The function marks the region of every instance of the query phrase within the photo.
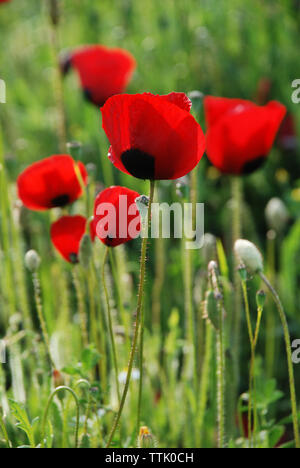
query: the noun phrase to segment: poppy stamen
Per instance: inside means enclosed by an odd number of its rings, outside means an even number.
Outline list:
[[[65,194],[61,195],[60,195],[52,199],[51,202],[52,207],[63,207],[67,205],[69,203],[70,199],[69,195]]]
[[[121,160],[126,170],[133,176],[140,179],[145,179],[154,180],[155,176],[155,158],[152,156],[138,149],[132,148],[122,153]]]
[[[258,169],[261,168],[266,161],[266,157],[262,156],[256,158],[251,161],[247,162],[243,167],[242,170],[242,174],[248,175],[254,172]]]
[[[74,253],[70,253],[69,256],[70,262],[73,264],[75,264],[79,262],[78,259],[78,254]]]

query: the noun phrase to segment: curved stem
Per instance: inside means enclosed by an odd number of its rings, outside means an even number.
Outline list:
[[[70,392],[74,399],[76,404],[76,416],[75,437],[75,448],[78,448],[78,444],[79,422],[79,415],[80,407],[78,398],[76,394],[70,387],[64,386],[60,386],[55,389],[50,396],[48,400],[43,418],[42,423],[42,427],[41,432],[42,436],[42,440],[41,442],[42,448],[45,448],[45,444],[44,440],[45,436],[45,428],[49,410],[51,405],[52,401],[56,394],[63,390]]]
[[[110,300],[107,288],[106,282],[105,271],[105,267],[109,251],[109,247],[106,247],[103,261],[102,270],[102,280],[106,301],[108,321],[108,325],[112,349],[113,361],[115,373],[115,378],[118,401],[120,404],[120,392],[118,376],[119,376],[118,362],[115,342],[113,330],[112,317],[110,304]]]
[[[83,435],[87,435],[88,429],[88,420],[90,412],[92,399],[91,400],[91,395],[90,391],[89,391],[88,402],[86,411],[85,416],[85,418],[83,430]],[[74,388],[76,388],[80,385],[86,385],[88,389],[89,390],[91,389],[91,385],[90,382],[85,379],[81,379],[74,384]]]
[[[261,271],[259,274],[261,278],[271,293],[277,307],[282,324],[284,334],[286,349],[288,367],[289,377],[289,382],[291,398],[292,413],[295,442],[296,448],[300,448],[299,430],[297,408],[294,373],[293,364],[292,360],[291,343],[290,335],[286,315],[279,297],[277,293],[269,281]]]
[[[109,448],[119,423],[122,414],[128,391],[131,377],[134,359],[135,354],[137,345],[139,329],[140,328],[142,307],[146,266],[147,242],[147,235],[142,240],[141,252],[140,273],[140,281],[139,286],[137,307],[136,314],[136,319],[133,338],[131,351],[129,360],[128,369],[125,385],[122,396],[120,405],[119,410],[116,417],[107,443],[106,448]],[[151,223],[151,207],[153,202],[155,182],[151,180],[150,183],[150,197],[148,211],[148,230]]]

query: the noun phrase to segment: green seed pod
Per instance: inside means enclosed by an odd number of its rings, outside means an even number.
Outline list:
[[[88,269],[92,255],[93,251],[93,247],[91,238],[89,234],[85,234],[82,238],[80,243],[79,254],[79,263],[86,269]]]
[[[40,265],[41,260],[39,255],[38,254],[35,250],[29,250],[25,255],[25,265],[28,270],[32,273],[36,272],[38,269]]]
[[[257,305],[258,308],[263,309],[265,304],[266,296],[266,294],[264,290],[259,290],[256,295],[256,299]]]
[[[147,426],[144,426],[140,428],[137,444],[137,448],[155,448],[157,444],[156,445],[156,441],[154,437]]]
[[[235,242],[234,251],[239,261],[244,264],[247,269],[250,273],[254,274],[259,272],[263,270],[263,259],[261,254],[257,247],[251,242],[243,239],[240,239]]]
[[[275,232],[279,233],[283,231],[289,219],[289,214],[287,209],[285,205],[281,199],[274,197],[268,203],[266,207],[265,212],[266,219],[270,228],[274,230]]]
[[[218,330],[219,326],[219,312],[214,292],[212,289],[208,289],[210,290],[207,290],[205,295],[204,312],[204,318],[207,318],[211,323],[216,330]]]

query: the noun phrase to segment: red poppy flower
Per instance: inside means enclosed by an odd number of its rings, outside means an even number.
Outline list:
[[[259,168],[266,159],[274,142],[275,137],[286,112],[286,108],[281,104],[275,101],[270,102],[264,106],[258,106],[251,102],[239,99],[231,99],[208,96],[204,99],[204,105],[206,121],[208,129],[206,139],[207,154],[212,164],[218,168],[221,172],[231,174],[247,174],[252,172]]]
[[[19,197],[27,208],[35,210],[41,211],[56,207],[62,207],[73,202],[82,195],[82,188],[77,176],[75,169],[75,164],[77,164],[81,174],[83,182],[87,184],[87,172],[84,165],[80,162],[76,163],[70,155],[54,155],[33,164],[26,169],[19,176],[17,182]]]
[[[136,198],[140,196],[139,193],[124,187],[116,186],[112,186],[99,193],[95,200],[94,211],[94,227],[97,237],[106,245],[110,247],[115,247],[137,237],[139,235],[141,228],[139,211],[135,202]]]
[[[0,3],[5,3],[11,1],[9,0],[0,0]]]
[[[78,263],[78,257],[81,239],[85,235],[87,219],[79,214],[74,216],[64,216],[52,224],[50,232],[52,242],[56,249],[62,256],[67,261],[71,263]],[[94,240],[95,235],[92,222],[90,225],[90,231],[91,239]]]
[[[177,179],[189,173],[199,162],[204,152],[205,146],[205,139],[201,127],[190,113],[191,102],[184,93],[173,93],[162,96],[145,93],[133,95],[120,95],[110,98],[102,108],[103,127],[111,144],[109,152],[109,158],[116,167],[126,173],[142,179]]]
[[[65,74],[72,67],[78,72],[82,88],[87,99],[97,106],[102,106],[108,98],[113,95],[122,93],[126,87],[130,80],[134,71],[136,64],[135,60],[131,54],[125,50],[116,48],[112,49],[97,45],[79,48],[62,60],[62,68]]]

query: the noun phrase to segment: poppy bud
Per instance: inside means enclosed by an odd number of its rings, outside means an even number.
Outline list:
[[[259,272],[263,270],[263,259],[261,254],[257,247],[251,242],[243,239],[240,239],[235,242],[234,249],[235,253],[237,257],[245,266],[251,273],[255,273]]]
[[[138,439],[138,443],[137,444],[138,448],[154,448],[156,447],[156,443],[155,439],[147,426],[144,426],[140,428]]]
[[[79,251],[79,263],[86,269],[88,269],[92,255],[92,240],[90,235],[86,234],[82,237],[80,244]]]
[[[64,377],[63,376],[59,370],[55,369],[54,368],[52,375],[54,387],[57,388],[64,385],[65,383]]]
[[[50,16],[52,23],[54,26],[58,25],[60,16],[59,11],[58,0],[51,0],[50,3]]]
[[[53,380],[53,384],[55,389],[65,385],[65,381],[63,376],[60,371],[59,371],[56,369],[54,369],[52,375]],[[64,389],[60,391],[58,391],[57,396],[61,401],[64,399],[65,395]]]
[[[265,302],[266,298],[266,294],[264,290],[259,290],[256,295],[256,299],[257,305],[258,308],[263,309],[264,307]]]
[[[217,303],[215,296],[215,295],[212,289],[209,289],[206,293],[205,297],[204,310],[204,318],[208,319],[216,330],[218,330],[219,326],[219,313]]]
[[[278,232],[282,232],[287,223],[289,218],[289,214],[287,209],[285,205],[281,199],[274,197],[268,203],[266,207],[265,212],[266,217],[269,227],[278,233]]]
[[[40,257],[36,251],[34,250],[29,250],[25,255],[25,264],[28,270],[32,273],[34,273],[39,267],[41,261]]]

